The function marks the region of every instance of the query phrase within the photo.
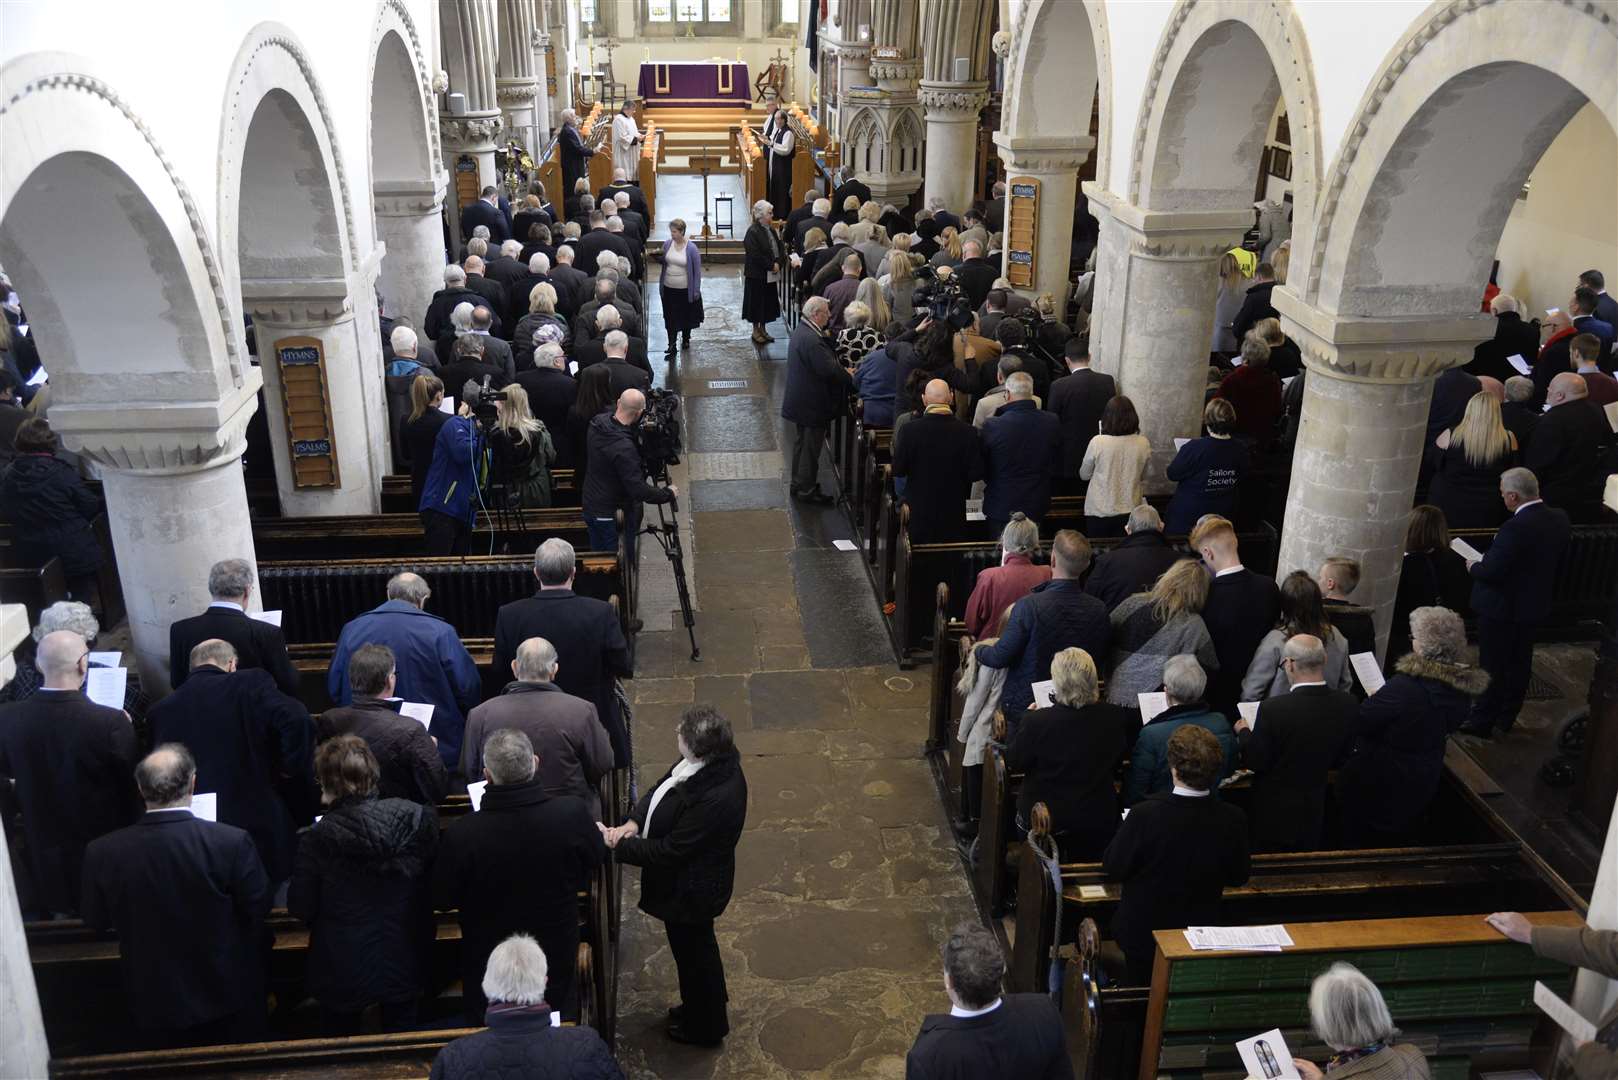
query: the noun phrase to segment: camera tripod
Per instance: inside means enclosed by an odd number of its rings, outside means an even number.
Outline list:
[[[694,628],[695,619],[684,562],[683,550],[678,528],[678,500],[672,497],[669,503],[656,503],[659,520],[657,525],[647,524],[641,531],[655,538],[672,566],[684,626],[687,630],[691,644],[691,660],[700,660],[700,650],[696,642]],[[668,488],[667,473],[665,469],[660,475],[651,478],[653,483],[661,488]]]

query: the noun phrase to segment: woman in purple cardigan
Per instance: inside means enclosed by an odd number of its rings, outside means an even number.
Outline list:
[[[683,335],[683,348],[690,349],[691,331],[702,323],[704,315],[700,289],[701,277],[701,260],[697,245],[687,241],[685,220],[676,218],[670,224],[670,238],[663,247],[660,286],[661,303],[667,339],[666,357],[672,361],[675,355],[677,336]]]

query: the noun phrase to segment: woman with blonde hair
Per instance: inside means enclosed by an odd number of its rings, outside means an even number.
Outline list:
[[[505,399],[496,403],[496,423],[489,429],[488,438],[492,459],[489,476],[491,485],[504,483],[509,506],[535,508],[549,506],[551,489],[549,468],[556,456],[553,439],[543,423],[532,415],[526,390],[518,383],[505,388]]]
[[[536,341],[535,334],[544,325],[554,325],[560,333],[560,340],[567,340],[569,329],[567,322],[556,312],[557,295],[554,285],[549,282],[539,282],[532,287],[529,293],[528,313],[519,320],[514,328],[512,343],[514,360],[517,370],[522,371],[532,367],[534,353],[541,342]]]
[[[412,496],[412,505],[419,506],[440,430],[451,414],[439,408],[445,399],[445,384],[435,375],[424,373],[416,376],[411,385],[411,411],[401,429],[401,444],[404,458],[410,469]]]
[[[1270,260],[1274,273],[1274,279],[1277,284],[1284,285],[1287,280],[1291,249],[1291,242],[1290,238],[1281,242],[1272,255]]]
[[[884,328],[892,319],[892,314],[879,281],[873,276],[867,276],[857,288],[855,300],[866,304],[871,313],[871,325],[878,329]]]
[[[1223,358],[1228,358],[1238,353],[1240,345],[1235,336],[1232,324],[1241,310],[1256,260],[1251,253],[1241,249],[1227,251],[1221,256],[1218,267],[1220,285],[1214,311],[1214,322],[1211,352]]]
[[[953,226],[945,226],[939,237],[939,249],[929,261],[935,267],[947,266],[954,267],[959,265],[962,260],[962,242],[957,229]]]
[[[844,312],[844,327],[838,332],[834,347],[839,362],[846,368],[856,368],[869,352],[882,345],[882,334],[873,323],[872,311],[867,304],[858,299],[849,303]],[[863,284],[871,284],[875,280],[867,278]]]
[[[1108,701],[1121,706],[1136,706],[1139,693],[1154,691],[1162,684],[1164,665],[1169,658],[1186,653],[1194,656],[1205,671],[1218,670],[1218,660],[1212,639],[1201,613],[1208,599],[1210,576],[1195,559],[1180,559],[1163,572],[1151,590],[1127,597],[1110,615],[1113,630],[1111,668],[1107,691]]]
[[[800,303],[810,295],[812,279],[830,252],[826,230],[814,226],[808,230],[804,237],[803,248],[795,274],[799,301]]]
[[[1300,348],[1284,333],[1278,317],[1268,317],[1255,322],[1250,333],[1256,336],[1270,348],[1268,365],[1278,378],[1285,380],[1293,378],[1303,371]]]
[[[890,257],[888,261],[889,270],[881,280],[885,300],[889,306],[892,318],[908,323],[915,313],[914,292],[916,288],[914,274],[915,262],[907,243],[900,257]],[[893,251],[900,252],[900,247],[896,244]],[[908,239],[908,234],[903,234],[900,239]]]
[[[1518,450],[1515,437],[1504,426],[1499,401],[1487,391],[1480,391],[1469,400],[1459,425],[1440,434],[1434,443],[1434,471],[1429,490],[1429,501],[1442,510],[1449,528],[1494,528],[1509,516],[1499,496],[1499,476],[1517,464]]]
[[[914,239],[913,234],[907,233],[900,233],[892,236],[888,250],[878,265],[876,275],[880,278],[885,278],[890,274],[893,264],[898,261],[904,261],[911,267],[915,266],[911,250]],[[894,252],[902,252],[906,257],[902,260],[897,260],[894,256]]]

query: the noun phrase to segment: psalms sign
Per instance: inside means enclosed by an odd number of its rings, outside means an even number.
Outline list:
[[[339,473],[334,444],[334,434],[324,362],[323,342],[315,337],[288,337],[275,341],[273,348],[279,370],[284,414],[295,489],[339,487]]]
[[[1008,201],[1005,217],[1006,277],[1015,288],[1030,288],[1034,286],[1037,263],[1037,245],[1038,211],[1040,180],[1030,177],[1014,177],[1008,181]]]

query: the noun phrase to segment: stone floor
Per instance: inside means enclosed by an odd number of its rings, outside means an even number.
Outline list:
[[[641,786],[654,782],[675,757],[674,724],[692,702],[715,704],[735,726],[750,790],[747,828],[739,846],[736,894],[717,927],[730,990],[732,1034],[721,1051],[693,1050],[663,1036],[666,1009],[677,1001],[675,973],[660,924],[632,909],[639,887],[627,874],[620,974],[618,1056],[632,1078],[897,1077],[923,1014],[945,1008],[937,953],[948,927],[975,916],[970,894],[921,750],[925,734],[926,673],[897,671],[858,555],[837,551],[830,542],[850,535],[838,509],[803,508],[786,498],[779,403],[784,378],[785,330],[765,351],[752,348],[741,316],[739,271],[718,267],[703,276],[707,321],[675,364],[663,367],[661,320],[653,314],[650,345],[662,384],[684,395],[688,455],[673,477],[682,490],[682,523],[701,659],[693,663],[667,560],[654,544],[643,546],[642,632],[638,647],[634,731]]]

